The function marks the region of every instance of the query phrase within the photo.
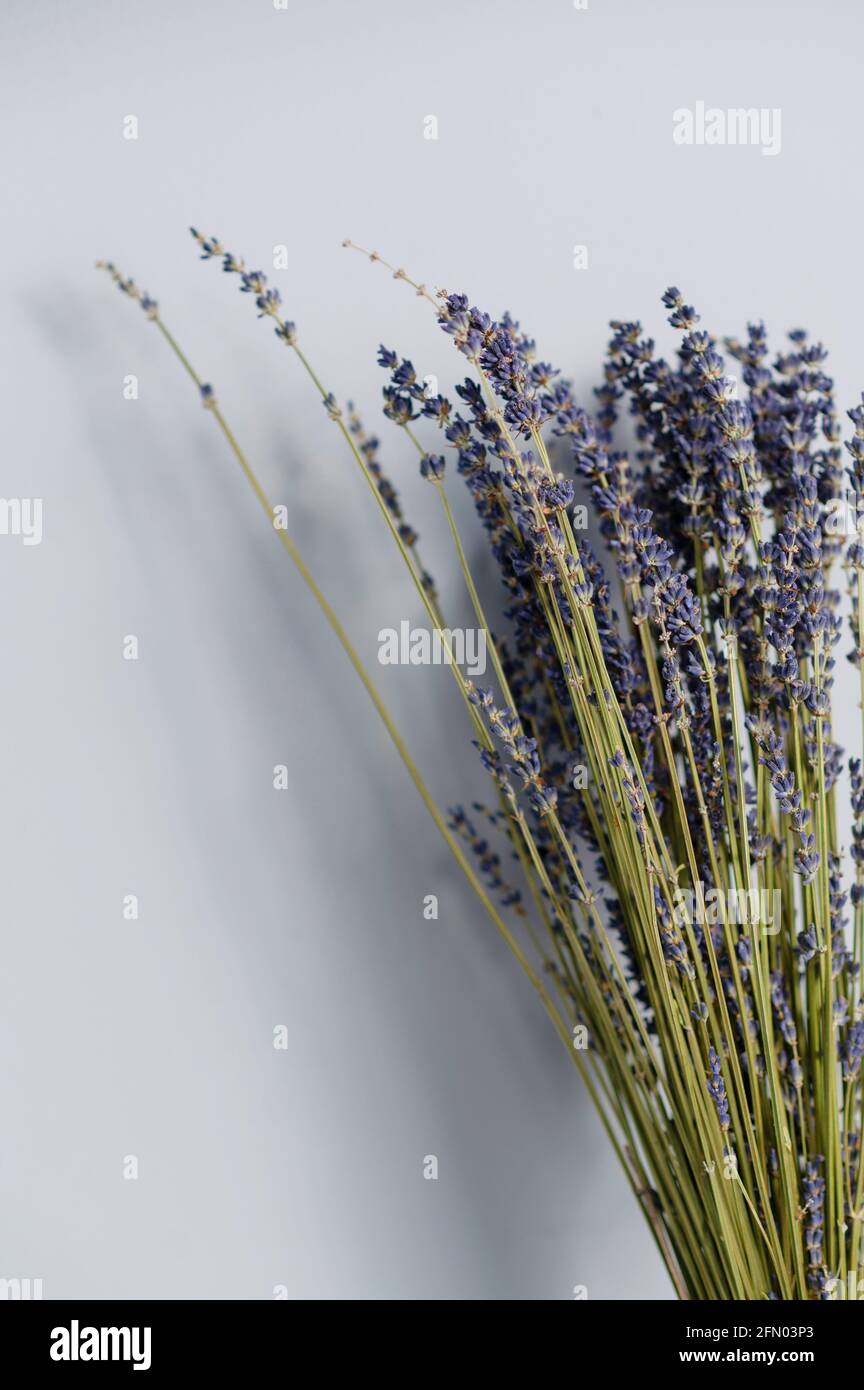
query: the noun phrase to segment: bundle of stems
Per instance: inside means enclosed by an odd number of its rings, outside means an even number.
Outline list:
[[[808,1300],[852,1297],[863,1271],[864,1169],[861,1160],[864,1035],[860,966],[864,936],[864,782],[859,758],[844,766],[833,723],[834,650],[843,635],[833,572],[842,559],[851,598],[852,652],[862,698],[864,638],[864,405],[852,409],[847,469],[824,350],[799,330],[773,359],[762,324],[749,325],[744,340],[716,341],[674,288],[662,296],[679,345],[668,363],[637,323],[613,322],[603,382],[590,413],[508,313],[496,321],[460,295],[432,291],[365,251],[416,292],[465,359],[468,373],[452,401],[426,387],[409,360],[382,346],[384,415],[406,438],[437,498],[493,669],[494,685],[479,687],[452,658],[449,663],[470,736],[490,780],[489,805],[439,809],[369,674],[286,529],[273,527],[351,661],[436,825],[474,892],[530,980],[586,1086],[680,1298]],[[449,640],[443,607],[397,493],[379,463],[380,443],[320,380],[267,277],[193,229],[202,258],[222,263],[305,372],[372,493],[430,626]],[[491,631],[446,489],[447,459],[467,486],[501,576],[502,632]],[[197,375],[151,298],[109,263],[99,263],[155,324],[186,370],[271,522],[274,510],[208,383]],[[846,770],[851,790],[853,883],[845,890],[836,800]],[[621,402],[628,407],[635,444],[628,454],[612,445]],[[590,547],[576,483],[594,510],[600,554]],[[501,873],[505,850],[519,871],[515,887]],[[738,363],[742,388],[727,372],[724,351]]]

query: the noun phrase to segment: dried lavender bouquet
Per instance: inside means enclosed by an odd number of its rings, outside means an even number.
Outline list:
[[[833,736],[832,699],[841,599],[831,576],[841,560],[851,594],[852,660],[863,682],[864,620],[864,405],[852,409],[847,469],[824,350],[800,332],[773,358],[761,323],[722,346],[741,366],[741,400],[715,340],[675,288],[662,297],[680,344],[672,362],[662,360],[638,323],[615,322],[596,407],[590,414],[508,314],[495,321],[459,294],[435,293],[388,266],[428,304],[469,367],[455,403],[426,389],[409,361],[382,347],[384,414],[406,436],[445,513],[454,552],[493,666],[494,686],[480,687],[453,657],[451,632],[396,492],[378,463],[379,443],[321,382],[265,276],[193,229],[202,258],[221,262],[304,369],[371,490],[431,627],[444,642],[471,736],[491,782],[489,806],[443,813],[430,794],[372,679],[268,499],[209,385],[198,376],[149,297],[110,263],[100,263],[145,312],[180,360],[374,703],[417,789],[466,878],[533,985],[586,1085],[680,1297],[717,1300],[854,1298],[863,1269],[864,1167],[861,1162],[863,1030],[860,970],[864,932],[864,786],[859,758],[850,759],[854,882],[846,893],[836,797],[844,758]],[[500,572],[505,601],[502,633],[491,632],[446,492],[447,456],[469,490]],[[605,554],[594,554],[578,524],[573,475],[596,510]],[[614,427],[625,402],[636,428],[633,455],[613,449]],[[501,877],[504,850],[519,868],[517,887]]]

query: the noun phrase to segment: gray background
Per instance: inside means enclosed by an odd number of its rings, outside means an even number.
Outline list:
[[[0,1014],[0,1277],[42,1277],[46,1296],[269,1297],[278,1283],[300,1298],[567,1298],[578,1283],[594,1298],[668,1298],[670,1288],[567,1058],[527,987],[450,864],[364,696],[157,331],[91,265],[107,255],[149,289],[221,403],[367,660],[374,662],[378,628],[420,616],[364,485],[296,364],[217,268],[196,262],[190,220],[269,271],[274,244],[287,244],[292,268],[272,274],[326,383],[379,427],[376,345],[383,338],[449,387],[461,364],[419,300],[339,245],[346,234],[497,313],[509,306],[586,391],[597,381],[609,317],[642,317],[671,346],[658,295],[676,282],[720,334],[763,315],[777,335],[802,321],[830,343],[842,402],[851,405],[863,383],[859,68],[864,12],[855,4],[592,1],[584,13],[567,1],[415,4],[238,0],[5,3],[2,10],[4,495],[44,498],[42,546],[0,537],[3,652],[1,836],[4,938]],[[376,670],[412,747],[444,804],[485,790],[447,672]],[[782,152],[673,146],[671,112],[702,99],[710,105],[782,107]],[[385,455],[453,615],[466,614],[439,518],[401,443],[388,434]],[[488,582],[481,538],[454,481],[472,555]],[[291,791],[272,790],[273,764],[289,765]],[[123,894],[140,895],[140,921],[123,921]],[[422,897],[439,894],[440,921],[423,921]],[[422,1157],[438,1155],[439,1182],[422,1180]],[[139,1156],[139,1181],[122,1180],[125,1154]],[[120,655],[127,633],[141,641],[137,664]],[[575,243],[589,247],[589,270],[572,269]],[[139,400],[122,399],[125,374],[139,376]],[[289,1027],[288,1052],[271,1047],[277,1023]],[[127,114],[140,120],[138,141],[121,138]],[[428,114],[439,118],[439,140],[422,139]]]

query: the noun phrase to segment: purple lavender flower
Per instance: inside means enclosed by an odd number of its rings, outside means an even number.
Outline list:
[[[710,1046],[708,1056],[710,1072],[707,1084],[707,1090],[714,1103],[720,1124],[721,1131],[726,1132],[730,1127],[730,1120],[729,1109],[719,1056],[714,1047]]]
[[[445,460],[443,456],[427,454],[422,457],[420,464],[420,471],[422,476],[429,481],[441,482],[445,474]]]

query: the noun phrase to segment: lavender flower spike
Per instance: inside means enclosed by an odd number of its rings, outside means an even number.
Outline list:
[[[710,1074],[707,1084],[707,1090],[715,1105],[720,1123],[720,1127],[723,1132],[729,1131],[730,1125],[730,1115],[725,1085],[722,1074],[719,1056],[712,1045],[708,1055]]]

